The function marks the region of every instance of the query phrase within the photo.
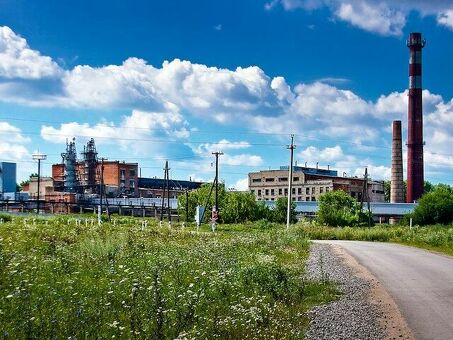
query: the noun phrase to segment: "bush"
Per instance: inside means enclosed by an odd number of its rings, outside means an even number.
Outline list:
[[[277,199],[274,209],[271,212],[271,219],[273,222],[280,223],[286,223],[287,219],[287,215],[288,199],[285,197],[281,197]],[[295,212],[296,204],[292,201],[291,208],[291,212],[290,223],[295,223],[297,222],[296,211]]]
[[[0,219],[3,219],[3,222],[11,222],[12,220],[12,216],[8,214],[2,213],[0,213]]]
[[[352,226],[356,225],[362,221],[367,220],[367,215],[361,212],[358,202],[348,194],[341,190],[333,191],[326,193],[320,197],[320,201],[317,216],[317,223],[323,224],[335,227],[339,227]]]
[[[453,222],[453,192],[451,188],[447,186],[442,186],[438,185],[435,190],[424,195],[423,195],[413,213],[412,212],[412,217],[415,224],[423,225],[434,224],[448,224]]]

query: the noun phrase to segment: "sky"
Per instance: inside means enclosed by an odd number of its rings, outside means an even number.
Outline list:
[[[75,137],[78,153],[90,137],[95,139],[99,157],[129,162],[138,162],[143,177],[162,177],[165,160],[169,161],[171,178],[210,181],[214,178],[213,152],[220,151],[220,177],[230,189],[246,190],[248,172],[277,168],[289,163],[288,145],[292,133],[295,137],[295,160],[302,165],[336,169],[340,175],[363,176],[365,166],[374,180],[390,179],[391,149],[391,121],[397,119],[402,120],[405,144],[407,120],[408,52],[406,40],[410,32],[421,32],[427,42],[423,52],[425,178],[435,183],[453,183],[453,67],[453,0],[280,0],[108,1],[0,0],[0,161],[17,161],[19,181],[27,178],[38,166],[30,157],[36,151],[49,155],[43,163],[42,175],[51,175],[51,164],[60,162],[66,141]]]

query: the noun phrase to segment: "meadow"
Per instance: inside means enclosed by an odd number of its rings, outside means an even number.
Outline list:
[[[369,241],[392,242],[421,248],[435,251],[451,255],[453,255],[453,225],[435,225],[422,227],[418,226],[411,228],[409,226],[399,225],[393,226],[384,224],[375,226],[370,228],[364,227],[347,227],[339,228],[323,226],[308,222],[300,222],[296,228],[303,238],[323,240],[352,240]]]
[[[301,338],[308,323],[307,311],[313,306],[331,301],[339,295],[330,282],[314,282],[305,279],[304,266],[310,246],[306,236],[298,227],[287,231],[281,226],[269,226],[265,223],[250,224],[246,227],[235,225],[221,227],[214,233],[205,228],[199,231],[192,227],[184,228],[178,224],[160,226],[154,219],[115,218],[114,222],[105,222],[99,226],[91,216],[59,216],[47,218],[15,217],[0,224],[0,333],[3,338],[53,338],[89,338],[204,339],[208,338],[233,339],[284,339]]]

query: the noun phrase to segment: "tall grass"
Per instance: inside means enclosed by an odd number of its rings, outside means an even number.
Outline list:
[[[347,227],[341,228],[326,227],[308,223],[301,223],[295,228],[302,236],[311,239],[328,240],[355,240],[370,241],[393,242],[405,244],[438,251],[453,255],[453,226],[436,225],[432,226],[410,228],[407,226],[391,226],[387,225],[377,226],[370,228]]]
[[[310,306],[332,300],[337,293],[331,284],[324,282],[311,282],[304,279],[303,269],[309,246],[307,239],[298,231],[287,232],[280,227],[266,228],[259,226],[229,226],[215,233],[196,232],[194,228],[160,226],[150,218],[145,228],[140,220],[123,218],[98,226],[89,220],[78,222],[72,217],[57,217],[45,220],[17,218],[0,226],[0,336],[7,338],[97,338],[189,339],[223,338],[228,339],[275,338],[301,338],[308,321],[305,313]]]

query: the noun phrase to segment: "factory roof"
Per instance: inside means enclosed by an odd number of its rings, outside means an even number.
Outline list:
[[[161,178],[148,178],[138,177],[138,188],[155,189],[162,189],[165,185],[165,180]],[[182,180],[175,180],[169,179],[169,185],[171,189],[188,189],[190,190],[199,188],[203,183],[201,182],[197,182]]]

